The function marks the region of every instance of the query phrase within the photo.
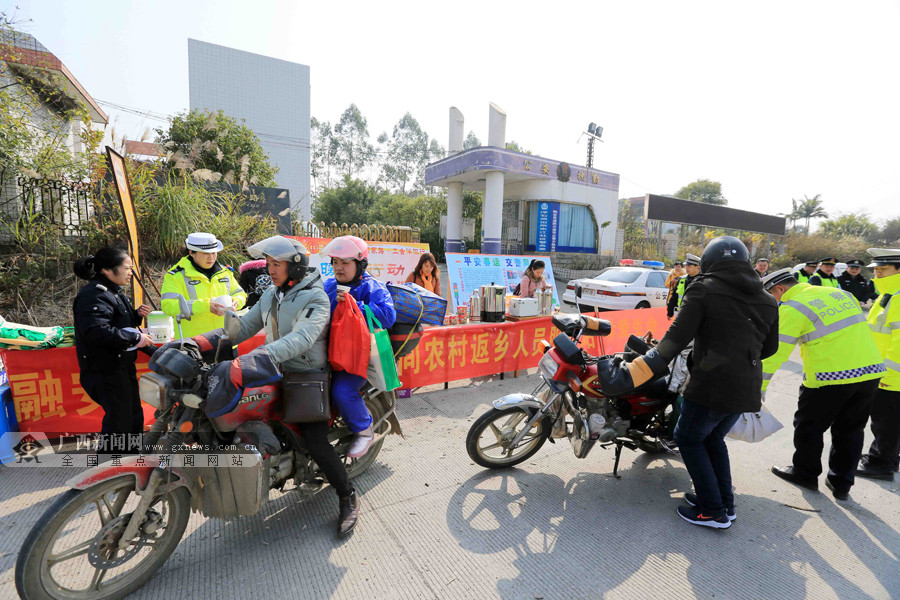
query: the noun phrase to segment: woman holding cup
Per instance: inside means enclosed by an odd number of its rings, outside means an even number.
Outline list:
[[[248,297],[238,283],[231,268],[220,265],[217,259],[219,251],[223,250],[223,245],[213,234],[202,232],[190,233],[185,242],[187,254],[166,273],[161,290],[161,308],[164,313],[181,321],[181,329],[176,324],[175,331],[176,335],[188,338],[222,327],[224,323],[224,314],[229,310],[240,310],[245,304]]]

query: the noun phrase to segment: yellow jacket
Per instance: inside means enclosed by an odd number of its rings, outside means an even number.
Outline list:
[[[800,344],[804,375],[803,385],[808,388],[845,384],[881,378],[885,373],[885,365],[866,323],[866,319],[852,294],[839,289],[802,283],[792,286],[782,297],[779,306],[779,347],[777,353],[763,361],[763,391],[765,391],[771,378],[784,361],[788,359],[795,345]]]
[[[210,312],[210,300],[223,295],[230,295],[235,302],[236,310],[241,308],[246,304],[247,296],[239,284],[230,268],[222,267],[210,279],[195,268],[188,255],[179,261],[173,268],[166,273],[161,290],[161,309],[167,315],[182,319],[181,332],[184,337],[192,337],[222,327],[225,319]],[[176,323],[175,332],[177,337],[179,331]]]
[[[900,291],[900,273],[888,277],[873,279],[875,286],[880,295],[871,308],[868,315],[868,322],[877,345],[888,371],[880,382],[880,388],[892,391],[900,391],[900,301],[895,297]]]

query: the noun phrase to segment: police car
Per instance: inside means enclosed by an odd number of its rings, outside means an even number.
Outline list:
[[[665,266],[663,262],[622,259],[619,267],[608,267],[594,277],[568,281],[563,298],[564,303],[575,306],[575,284],[580,283],[582,294],[577,303],[582,309],[621,310],[636,309],[666,306],[668,291],[664,283],[669,272],[661,269]]]

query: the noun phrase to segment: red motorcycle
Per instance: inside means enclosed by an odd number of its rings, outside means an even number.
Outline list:
[[[211,418],[204,413],[208,381],[215,365],[206,363],[198,346],[186,342],[179,347],[166,347],[151,360],[152,372],[141,377],[139,384],[141,399],[157,408],[157,419],[143,441],[144,454],[124,457],[89,470],[66,482],[71,489],[60,496],[34,525],[21,548],[16,565],[16,587],[22,599],[83,599],[98,600],[124,597],[147,582],[171,555],[184,534],[191,510],[212,518],[227,519],[257,514],[273,489],[281,490],[292,480],[296,491],[313,494],[324,486],[324,477],[306,450],[297,425],[283,421],[280,386],[271,384],[244,390],[233,411]],[[345,456],[353,435],[341,420],[333,417],[329,437],[353,479],[373,464],[388,433],[401,433],[395,414],[396,394],[367,387],[363,398],[374,419],[375,440],[368,452],[357,460]],[[228,313],[225,320],[227,334],[219,343],[216,359],[229,335],[233,340],[241,327],[236,315]]]
[[[622,354],[593,357],[577,345],[582,335],[608,335],[611,331],[611,322],[583,315],[556,315],[551,321],[561,332],[551,343],[544,341],[544,355],[539,363],[540,385],[530,394],[511,394],[495,400],[491,409],[476,420],[468,432],[466,442],[467,453],[474,462],[486,468],[505,468],[521,463],[535,454],[549,438],[567,437],[577,458],[585,458],[597,442],[603,447],[615,446],[614,476],[618,478],[619,461],[623,447],[652,453],[677,452],[671,435],[677,418],[676,402],[677,394],[669,391],[668,377],[656,379],[627,394],[617,397],[604,394],[598,374],[598,362],[606,360],[631,360],[645,353],[655,341],[649,333],[644,340],[631,335]]]

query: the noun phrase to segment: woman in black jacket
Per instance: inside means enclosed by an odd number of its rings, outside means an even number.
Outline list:
[[[78,277],[90,281],[78,293],[73,303],[75,343],[80,370],[80,383],[90,398],[104,409],[101,434],[122,433],[140,434],[143,429],[143,415],[139,396],[135,365],[136,352],[128,349],[152,345],[151,338],[136,328],[152,309],[144,304],[136,310],[121,289],[131,282],[133,261],[126,251],[120,248],[104,247],[94,254],[75,262],[73,269]]]

